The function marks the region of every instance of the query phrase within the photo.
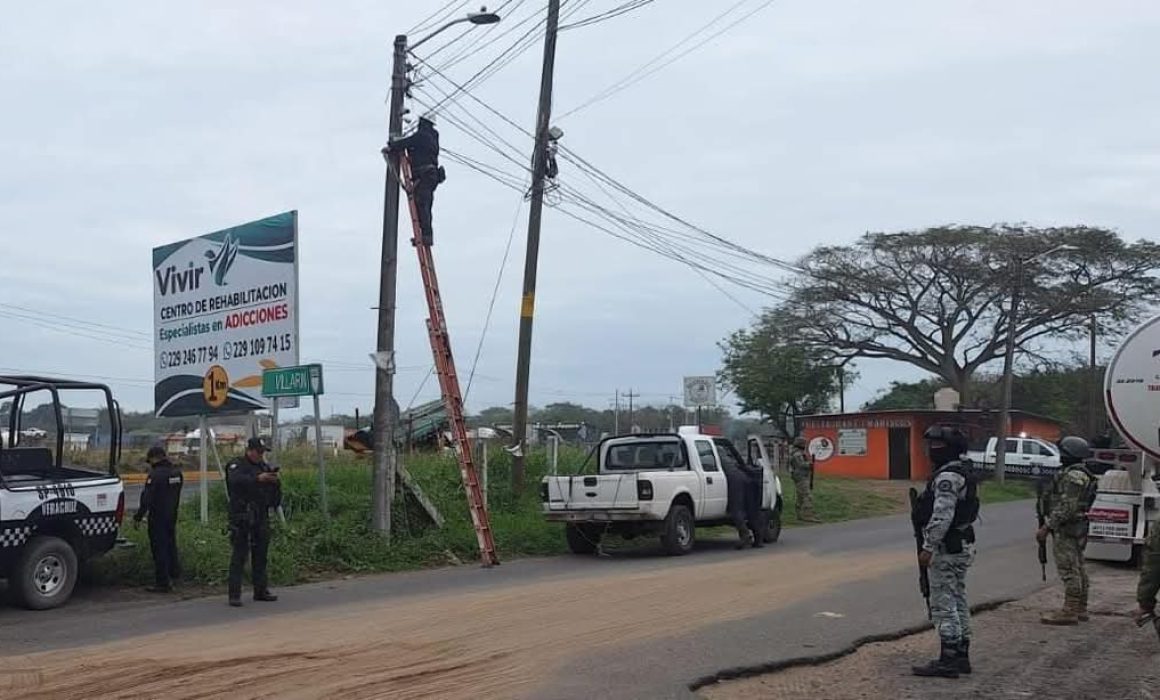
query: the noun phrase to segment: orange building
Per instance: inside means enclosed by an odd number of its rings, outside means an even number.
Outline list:
[[[931,464],[925,453],[922,435],[929,426],[941,423],[961,426],[970,437],[973,449],[982,449],[987,439],[995,435],[996,412],[971,409],[953,411],[919,410],[890,410],[840,414],[824,414],[802,417],[803,435],[809,443],[809,452],[815,456],[815,468],[819,474],[879,479],[924,480],[931,474]],[[1013,409],[1011,413],[1011,434],[1057,442],[1062,435],[1062,423],[1053,419]]]

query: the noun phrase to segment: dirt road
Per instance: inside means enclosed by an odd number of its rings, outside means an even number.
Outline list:
[[[605,558],[568,557],[515,561],[489,571],[470,567],[333,581],[285,589],[279,603],[230,609],[221,597],[178,601],[85,602],[42,613],[0,608],[0,697],[6,698],[457,698],[616,699],[691,698],[690,683],[724,669],[840,649],[861,637],[919,623],[924,615],[915,577],[913,543],[906,515],[786,531],[781,542],[765,549],[737,552],[727,543],[705,543],[687,557],[670,558],[639,549]],[[978,599],[1023,596],[1040,586],[1029,529],[1035,514],[1027,502],[991,507],[979,533],[987,548],[972,571],[972,589]]]
[[[690,566],[682,570],[679,583],[666,571],[627,574],[583,581],[556,580],[458,596],[437,595],[394,603],[331,609],[322,614],[298,615],[255,623],[226,624],[94,646],[63,654],[48,653],[8,658],[6,666],[37,677],[36,687],[13,688],[10,697],[63,699],[159,697],[196,698],[229,696],[293,698],[435,697],[452,698],[511,697],[532,692],[568,655],[606,645],[617,645],[746,616],[799,600],[846,580],[853,569],[871,577],[903,564],[903,557],[875,555],[827,559],[806,554],[788,554],[782,564],[800,573],[792,579],[771,579],[753,557]],[[731,582],[722,596],[690,596],[690,592],[716,589],[721,581]]]
[[[1141,631],[1130,620],[1136,576],[1133,570],[1092,565],[1092,620],[1075,627],[1053,628],[1039,623],[1040,612],[1059,606],[1062,597],[1058,585],[976,617],[972,652],[974,673],[957,679],[919,679],[909,674],[910,666],[937,654],[937,636],[931,631],[892,642],[870,644],[851,655],[826,664],[794,668],[776,673],[704,688],[700,693],[711,700],[752,700],[771,697],[781,700],[851,700],[869,698],[976,700],[1004,698],[1053,698],[1063,700],[1119,700],[1160,698],[1160,642],[1150,625]]]

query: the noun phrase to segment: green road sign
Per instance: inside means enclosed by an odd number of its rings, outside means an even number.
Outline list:
[[[323,384],[322,367],[319,363],[300,366],[277,368],[264,370],[262,377],[262,396],[267,397],[293,397],[317,395],[323,394]]]

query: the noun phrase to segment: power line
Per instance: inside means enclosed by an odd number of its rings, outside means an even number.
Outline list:
[[[93,322],[46,311],[9,303],[5,303],[7,308],[33,315],[59,319],[78,326],[88,326],[97,331],[117,335],[132,337],[139,339],[150,339],[153,334],[125,327]]]
[[[469,0],[450,0],[447,3],[411,27],[406,33],[410,35],[429,29],[433,29],[442,22],[446,20],[449,16],[468,4]],[[458,2],[458,7],[454,8],[451,7]],[[442,17],[442,19],[435,19],[438,17]]]
[[[509,235],[496,279],[484,324],[474,358],[463,398],[465,404],[470,392],[484,343],[490,324],[498,294],[514,238],[515,231],[519,221],[519,217],[525,198],[521,197],[518,201]]]
[[[478,54],[515,30],[540,15],[539,9],[535,9],[523,20],[515,22],[515,13],[527,0],[515,0],[514,4],[509,0],[494,10],[498,14],[505,10],[504,31],[497,33],[493,32],[481,33],[476,34],[462,46],[445,58],[439,67],[445,71],[458,64],[467,58]]]
[[[655,0],[629,0],[628,2],[604,12],[572,23],[560,26],[559,30],[561,31],[589,26],[617,17],[650,4]]]
[[[669,57],[674,51],[678,51],[682,46],[725,18],[749,0],[739,1],[664,51],[578,105],[560,115],[560,120],[601,101],[605,100],[650,76],[677,61],[769,6],[775,0],[766,0],[742,16],[683,51],[673,56]]]

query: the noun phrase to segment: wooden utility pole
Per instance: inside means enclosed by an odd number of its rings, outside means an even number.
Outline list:
[[[372,526],[377,532],[389,537],[391,530],[391,512],[396,476],[395,425],[398,419],[397,405],[393,395],[395,314],[396,309],[398,228],[400,197],[398,174],[399,156],[388,154],[384,206],[376,352],[375,399],[372,428],[374,461],[372,480]],[[389,120],[389,138],[401,136],[405,94],[407,86],[406,65],[407,35],[397,35],[394,44]]]
[[[1088,440],[1093,439],[1097,434],[1099,427],[1098,411],[1102,404],[1100,400],[1100,390],[1097,372],[1096,360],[1097,328],[1096,318],[1093,313],[1089,319],[1089,345],[1089,393]]]
[[[639,394],[635,394],[631,388],[626,395],[628,399],[628,432],[632,434],[634,427],[634,422],[633,399],[640,396]]]
[[[620,406],[619,401],[619,390],[614,390],[614,435],[620,435],[619,424],[619,410]]]
[[[517,494],[522,492],[525,472],[525,445],[528,402],[531,348],[541,222],[544,194],[544,182],[547,170],[547,157],[553,84],[554,65],[559,16],[560,0],[549,0],[546,27],[542,73],[532,168],[532,184],[523,290],[521,301],[513,428],[513,445],[512,488]]]

